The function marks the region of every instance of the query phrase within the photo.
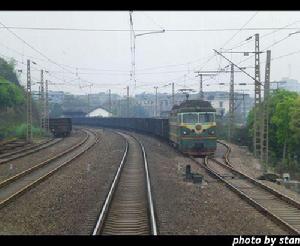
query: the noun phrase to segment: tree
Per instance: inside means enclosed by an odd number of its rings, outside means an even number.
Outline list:
[[[280,90],[276,92],[278,93],[273,97],[274,106],[275,110],[271,118],[271,123],[275,125],[276,127],[276,137],[278,144],[282,145],[283,147],[282,158],[283,163],[286,159],[286,155],[288,150],[288,148],[291,142],[291,130],[289,124],[291,120],[291,113],[290,115],[291,110],[294,106],[295,102],[295,100],[298,96],[298,94],[296,93],[283,90]]]
[[[8,62],[5,60],[1,58],[0,59],[0,76],[1,76],[5,79],[17,85],[19,85],[19,81],[17,75],[15,71],[15,60],[12,59]]]
[[[293,133],[293,136],[292,136],[297,143],[300,144],[300,97],[299,95],[295,101],[294,105],[291,110],[290,115],[291,120],[289,125],[290,129]]]
[[[0,108],[4,109],[9,107],[13,107],[19,105],[24,102],[24,96],[23,92],[21,88],[15,84],[11,83],[0,76]]]

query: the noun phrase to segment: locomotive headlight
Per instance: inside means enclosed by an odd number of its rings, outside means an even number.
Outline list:
[[[213,131],[212,129],[210,132],[211,135],[214,135],[215,133],[214,129]]]
[[[183,135],[187,135],[190,134],[191,131],[190,130],[186,128],[182,128],[181,131],[181,132]]]

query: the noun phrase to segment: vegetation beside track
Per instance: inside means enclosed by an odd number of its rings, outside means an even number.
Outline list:
[[[280,173],[286,172],[290,172],[293,177],[300,179],[300,95],[295,92],[287,91],[288,90],[279,89],[272,92],[270,96],[269,119],[269,165],[264,167],[270,170]],[[236,126],[233,132],[233,136],[231,142],[240,145],[248,146],[249,150],[253,152],[253,116],[254,112],[253,109],[249,113],[246,125],[238,127]],[[218,129],[220,129],[219,138],[227,140],[227,124],[220,121]],[[256,110],[261,110],[261,106]]]
[[[17,73],[15,69],[15,65],[14,60],[8,62],[0,57],[0,140],[6,139],[19,138],[24,138],[26,135],[26,94],[23,88],[20,84],[19,79]],[[38,127],[39,123],[39,110],[35,102],[32,100],[33,134],[34,137],[39,137],[44,135],[43,131]]]

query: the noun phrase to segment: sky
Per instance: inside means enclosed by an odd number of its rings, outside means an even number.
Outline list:
[[[296,33],[300,28],[300,11],[134,11],[132,15],[133,19],[133,26],[136,35],[153,31],[161,31],[165,29],[165,33],[153,33],[136,37],[135,57],[136,71],[136,85],[130,77],[132,58],[131,53],[129,11],[0,11],[0,56],[6,59],[14,58],[17,63],[17,68],[22,70],[20,76],[22,85],[26,84],[26,59],[36,62],[31,64],[31,73],[33,84],[33,90],[37,90],[41,69],[49,71],[45,75],[45,79],[49,80],[49,90],[69,92],[75,94],[82,94],[103,92],[107,93],[109,89],[113,92],[124,96],[126,92],[126,85],[130,87],[130,96],[142,92],[154,92],[157,85],[160,93],[171,93],[170,83],[174,82],[176,90],[186,88],[199,92],[199,77],[195,77],[195,71],[219,70],[230,63],[215,53],[212,49],[254,52],[254,38],[244,41],[258,32],[260,36],[260,50],[264,51],[269,48],[273,59],[271,63],[271,81],[278,81],[284,77],[288,77],[300,81],[300,33]],[[203,91],[229,90],[230,73],[220,73],[216,76],[204,76]],[[250,75],[254,75],[254,57],[245,57],[243,53],[223,53],[224,56],[240,66],[244,66]],[[235,90],[253,94],[255,84],[251,78],[240,72],[235,72]],[[12,27],[19,27],[81,29],[97,29],[98,31],[18,29]],[[266,53],[262,53],[260,57],[261,67],[261,81],[264,81]],[[253,30],[258,28],[281,28],[273,30]],[[248,85],[237,85],[244,82]]]

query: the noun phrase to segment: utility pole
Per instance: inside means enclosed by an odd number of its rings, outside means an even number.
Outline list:
[[[135,42],[136,36],[134,30],[133,24],[133,20],[132,15],[133,11],[129,11],[130,23],[130,40],[131,58],[131,68],[130,77],[131,83],[133,80],[135,87],[136,85],[135,68]]]
[[[40,119],[40,127],[42,128],[46,127],[44,126],[45,110],[45,99],[44,92],[45,94],[44,89],[44,76],[43,72],[45,71],[41,70],[41,75],[40,88],[40,92],[39,96],[40,100],[39,99],[40,103],[40,107],[41,111],[40,109],[41,114]]]
[[[26,139],[27,137],[27,142],[31,142],[32,140],[32,112],[31,95],[31,82],[30,65],[30,61],[28,58],[27,63],[27,99],[27,132]]]
[[[243,89],[242,99],[243,97],[242,101],[243,99],[243,119],[245,123],[246,121],[246,114],[245,99],[245,94]]]
[[[268,163],[268,148],[269,126],[268,128],[269,122],[269,103],[270,83],[270,75],[271,51],[267,50],[266,64],[265,71],[265,80],[264,89],[263,116],[262,138],[261,149],[261,160],[264,160],[267,165]]]
[[[172,84],[172,108],[175,104],[175,94],[174,81]]]
[[[260,65],[259,38],[259,34],[255,34],[255,84],[254,113],[254,117],[253,132],[254,130],[253,141],[254,153],[255,157],[256,157],[260,156],[261,148],[261,134],[262,120],[262,116],[260,113],[261,97],[261,93],[260,72]]]
[[[87,97],[88,101],[88,113],[90,113],[90,93],[88,93],[88,99]]]
[[[45,83],[45,120],[44,125],[45,123],[45,129],[48,134],[49,131],[49,112],[48,101],[49,103],[48,98],[48,80],[46,80]]]
[[[155,95],[156,98],[155,101],[155,117],[157,117],[157,113],[158,101],[158,97],[157,92],[158,86],[153,87],[155,88],[156,97]]]
[[[196,71],[195,73],[199,74],[195,76],[198,77],[200,77],[199,86],[199,98],[200,100],[204,100],[203,84],[203,76],[213,76],[216,74],[207,74],[201,71]]]
[[[200,100],[203,100],[203,85],[202,74],[199,74],[200,81],[199,88],[199,96]]]
[[[228,141],[231,141],[231,138],[234,125],[234,107],[235,109],[234,100],[234,66],[235,65],[231,64],[231,68],[230,83],[229,101],[229,116],[228,133]]]
[[[126,117],[129,117],[129,86],[126,87],[127,91],[127,106],[126,113]]]
[[[111,89],[109,89],[109,111],[111,114]]]
[[[255,51],[253,52],[234,52],[237,53],[255,53],[255,75],[254,77],[252,76],[248,73],[242,70],[242,68],[232,62],[227,58],[219,52],[215,50],[214,51],[225,59],[232,63],[232,64],[244,73],[255,81],[255,92],[254,117],[253,132],[254,130],[253,139],[253,144],[254,154],[256,157],[260,156],[261,144],[261,130],[263,122],[259,107],[261,102],[261,85],[262,85],[260,81],[260,62],[259,57],[260,53],[264,53],[259,51],[259,34],[255,34]],[[234,53],[232,52],[222,52],[225,53]]]

